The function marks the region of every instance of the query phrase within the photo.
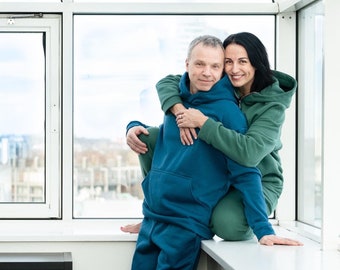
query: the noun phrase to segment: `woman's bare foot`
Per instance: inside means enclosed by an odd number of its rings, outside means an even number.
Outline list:
[[[141,225],[141,223],[136,223],[138,224],[131,224],[123,226],[119,229],[121,229],[121,231],[129,233],[139,233]]]

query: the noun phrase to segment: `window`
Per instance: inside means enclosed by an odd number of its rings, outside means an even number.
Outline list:
[[[45,66],[43,45],[44,33],[19,33],[12,32],[8,33],[1,33],[0,37],[1,51],[6,52],[2,54],[1,83],[2,87],[0,112],[2,125],[1,144],[1,164],[2,168],[1,172],[1,202],[41,202],[45,201],[44,194],[44,159],[45,161],[44,144],[45,137],[44,130],[44,82]],[[29,190],[37,190],[33,194]],[[25,39],[25,43],[21,42]]]
[[[322,191],[322,131],[323,125],[322,121],[323,117],[323,39],[323,7],[321,1],[319,3],[306,8],[301,11],[299,15],[299,68],[298,79],[299,83],[298,98],[298,180],[298,220],[317,227],[321,227]]]
[[[191,40],[200,34],[214,34],[223,40],[231,33],[242,31],[249,31],[259,36],[266,46],[271,60],[271,66],[275,68],[274,57],[274,16],[230,16],[155,15],[74,15],[74,150],[73,155],[74,205],[74,218],[135,218],[142,217],[141,208],[143,196],[140,183],[142,179],[137,155],[127,148],[125,140],[125,128],[130,120],[139,120],[150,125],[159,125],[163,119],[155,88],[157,81],[169,74],[182,74],[185,69],[185,60],[188,46]]]
[[[37,18],[41,16],[33,15],[25,16],[1,16],[0,21],[0,86],[0,218],[42,218],[59,217],[60,201],[60,137],[59,133],[60,119],[60,70],[59,18]]]

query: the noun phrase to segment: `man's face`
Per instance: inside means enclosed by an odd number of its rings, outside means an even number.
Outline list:
[[[193,94],[199,91],[209,91],[215,83],[221,79],[224,67],[224,52],[222,48],[218,47],[203,46],[202,44],[197,44],[193,49],[190,57],[186,61],[186,70],[188,73],[190,81],[190,92]]]

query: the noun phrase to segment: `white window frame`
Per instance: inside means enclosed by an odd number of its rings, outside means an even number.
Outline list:
[[[295,197],[296,191],[296,135],[296,96],[295,94],[290,105],[286,112],[284,126],[283,124],[281,138],[282,140],[283,148],[280,153],[282,163],[284,179],[284,187],[276,212],[276,219],[279,221],[295,221],[296,213],[296,201]],[[295,49],[296,39],[296,12],[283,12],[276,15],[277,22],[276,29],[276,69],[286,73],[296,78],[296,53]]]
[[[10,14],[8,15],[1,15],[0,20],[0,32],[10,32],[25,33],[44,32],[46,37],[46,55],[45,59],[46,63],[45,104],[45,195],[45,202],[39,203],[19,203],[17,202],[0,204],[0,219],[4,218],[8,219],[23,218],[61,218],[61,161],[60,157],[61,141],[60,137],[61,117],[60,99],[61,95],[61,49],[61,38],[60,30],[61,20],[60,16],[45,15],[42,17],[32,14],[17,14]]]
[[[200,1],[194,5],[191,1],[180,1],[172,3],[161,1],[138,1],[118,2],[114,0],[106,0],[101,3],[94,1],[63,0],[46,3],[42,1],[25,2],[13,0],[6,0],[1,2],[1,12],[6,13],[15,12],[22,13],[35,11],[52,14],[59,13],[62,18],[62,79],[63,97],[62,147],[63,151],[57,149],[60,145],[60,135],[51,153],[62,154],[62,162],[60,163],[59,157],[54,160],[49,160],[54,167],[54,179],[59,178],[54,183],[56,189],[49,188],[48,192],[53,192],[54,200],[49,199],[56,215],[45,215],[51,217],[55,216],[60,217],[60,202],[62,198],[62,219],[57,221],[58,225],[73,223],[91,223],[91,220],[74,220],[72,214],[72,192],[73,188],[72,177],[72,132],[73,124],[72,113],[73,95],[72,91],[73,85],[72,75],[73,71],[73,15],[78,14],[172,14],[223,14],[227,15],[240,14],[278,14],[276,62],[276,69],[281,70],[295,76],[296,72],[296,66],[291,64],[290,59],[296,59],[296,35],[296,12],[302,8],[319,0],[276,0],[271,3],[248,3],[235,0],[227,4],[220,1]],[[323,248],[333,244],[334,235],[336,225],[340,224],[340,216],[336,214],[336,220],[334,220],[334,213],[338,213],[337,208],[340,197],[337,193],[339,184],[336,183],[337,167],[336,151],[339,147],[338,132],[334,130],[334,117],[340,109],[336,104],[339,93],[334,85],[337,85],[337,69],[333,68],[334,59],[339,43],[334,37],[334,31],[329,31],[325,37],[325,91],[325,95],[324,150],[323,178],[327,180],[323,192],[324,196],[323,211],[323,224],[321,229],[316,232],[309,226],[297,221],[295,211],[296,207],[295,162],[296,158],[291,149],[295,149],[295,140],[293,136],[283,140],[284,148],[281,152],[285,176],[285,183],[284,190],[279,202],[275,220],[280,226],[288,227],[320,242],[320,233],[323,238],[322,243]],[[326,13],[329,19],[326,23],[326,29],[333,25],[338,25],[340,18],[336,13],[339,5],[339,1],[323,1],[326,6]],[[295,100],[293,100],[283,129],[283,138],[285,132],[295,132],[295,125],[289,119],[295,119]],[[16,209],[7,208],[6,212],[0,207],[1,213],[10,216],[12,212],[19,211],[13,217],[22,218],[32,210],[20,206]],[[59,74],[54,86],[60,90],[61,79]],[[39,221],[34,222],[31,228],[35,229],[38,223],[44,228],[46,223]],[[62,197],[60,191],[60,167],[62,167]],[[52,63],[59,71],[61,66],[59,61]],[[100,220],[100,223],[112,225],[110,220]],[[27,226],[27,222],[15,221],[21,225]],[[125,224],[127,220],[121,220],[121,224]],[[60,45],[60,38],[55,44]],[[60,55],[60,48],[58,54],[58,60]],[[21,27],[27,27],[26,23]],[[48,173],[52,176],[52,170]],[[9,226],[13,227],[11,222]]]

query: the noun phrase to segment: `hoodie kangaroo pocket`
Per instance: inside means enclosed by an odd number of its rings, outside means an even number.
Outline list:
[[[150,209],[156,213],[163,215],[177,215],[184,212],[193,207],[197,207],[197,202],[194,197],[192,193],[192,180],[190,177],[184,176],[162,171],[152,170],[147,176],[142,183],[142,187],[144,192],[145,201]]]

